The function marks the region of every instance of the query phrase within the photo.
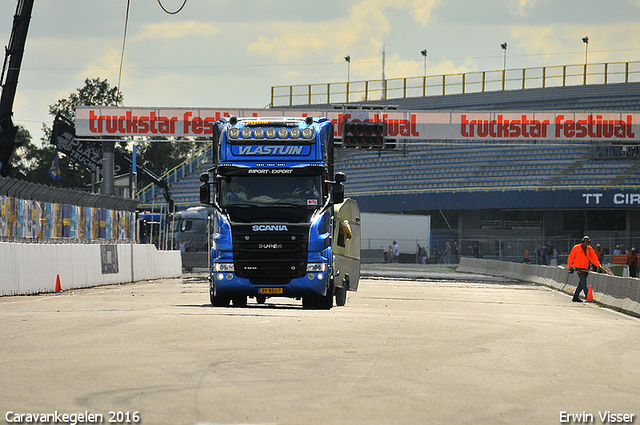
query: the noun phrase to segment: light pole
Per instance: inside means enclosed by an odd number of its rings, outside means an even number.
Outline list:
[[[502,44],[501,43],[501,48],[502,48],[504,52],[503,59],[503,71],[507,70],[506,69],[506,60],[507,48],[507,44],[506,42]]]
[[[584,71],[583,84],[586,85],[587,81],[587,74],[588,54],[588,46],[589,40],[588,36],[582,38],[583,43],[585,43],[585,58]]]
[[[351,61],[350,55],[349,55],[344,58],[348,65],[348,79],[347,83],[351,82],[350,81],[350,59]]]
[[[347,63],[348,71],[348,78],[346,88],[346,101],[349,102],[349,95],[350,75],[350,59],[351,61],[350,55],[349,55],[344,58]]]
[[[424,72],[423,91],[423,96],[426,96],[427,88],[426,90],[427,84],[427,49],[425,49],[420,52],[423,55],[424,59]]]
[[[588,36],[582,38],[583,43],[585,43],[585,66],[588,62],[587,60],[588,50],[588,46],[589,40]]]
[[[506,42],[502,44],[501,43],[501,48],[502,48],[504,52],[503,57],[503,71],[502,86],[502,90],[505,90],[506,74],[506,62],[507,48],[507,44]]]

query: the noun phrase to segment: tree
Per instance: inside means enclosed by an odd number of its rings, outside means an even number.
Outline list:
[[[158,140],[149,140],[138,143],[138,162],[143,166],[158,176],[163,175],[186,160],[198,150],[198,143],[190,141],[182,140],[172,141],[168,142],[163,139],[162,141]]]
[[[77,89],[77,93],[71,93],[67,99],[62,99],[49,107],[49,113],[54,117],[59,113],[65,114],[69,119],[75,119],[75,110],[76,106],[116,106],[123,103],[123,96],[117,87],[111,87],[105,78],[103,81],[98,78],[91,79],[86,78],[84,87]]]
[[[198,149],[195,142],[178,141],[168,142],[164,139],[158,140],[147,139],[149,140],[139,142],[138,155],[138,162],[159,176],[164,174],[184,161]],[[77,90],[77,93],[72,93],[69,98],[60,100],[49,108],[49,113],[55,117],[58,113],[62,113],[71,119],[75,119],[75,106],[117,106],[123,104],[123,96],[117,87],[111,87],[107,80],[93,79],[86,78],[84,87]],[[127,142],[120,142],[119,146],[123,149],[128,149]],[[91,178],[89,175],[89,183]]]
[[[27,130],[19,127],[18,138],[24,144],[17,149],[14,158],[15,169],[14,176],[29,181],[56,187],[77,188],[85,188],[91,184],[93,172],[84,166],[77,163],[65,155],[57,153],[55,146],[49,144],[51,137],[52,130],[50,126],[43,124],[44,137],[42,138],[43,146],[40,148],[31,142],[31,136]],[[71,119],[75,118],[75,107],[96,105],[107,106],[115,106],[123,101],[123,94],[115,87],[111,87],[106,79],[96,78],[92,79],[86,78],[84,87],[78,88],[76,93],[71,93],[67,99],[62,99],[49,107],[49,112],[54,118],[59,112]],[[55,155],[59,156],[58,164],[61,171],[61,179],[55,180],[48,173]]]
[[[26,175],[33,166],[30,160],[27,156],[39,150],[32,142],[32,137],[29,131],[20,125],[17,126],[16,140],[20,146],[16,148],[12,160],[13,162],[12,173],[11,177],[24,180],[28,180]]]
[[[58,180],[54,180],[48,172],[57,149],[50,142],[52,130],[51,126],[43,124],[43,145],[41,149],[31,142],[31,137],[28,131],[23,128],[19,129],[18,140],[23,140],[23,146],[19,148],[14,156],[14,176],[33,182],[57,187],[78,188],[86,188],[91,184],[93,172],[82,165],[78,164],[63,154],[59,154],[59,166],[62,177]],[[196,142],[180,140],[172,141],[150,139],[138,142],[138,163],[144,166],[159,176],[164,174],[190,157],[199,147]],[[76,106],[112,106],[123,105],[123,96],[117,87],[111,87],[106,79],[94,78],[86,78],[84,86],[71,93],[68,98],[59,100],[54,104],[49,106],[49,114],[53,117],[60,113],[74,121]],[[119,142],[119,148],[128,149],[128,142]]]
[[[27,134],[29,138],[17,149],[14,155],[14,162],[13,177],[31,182],[57,187],[76,188],[86,188],[91,182],[91,171],[80,165],[64,155],[59,155],[54,145],[49,144],[45,144],[41,147],[36,146],[32,141],[26,129],[19,127],[18,134],[22,132]],[[58,166],[61,171],[61,178],[55,181],[49,172],[53,162],[55,155],[58,155]]]

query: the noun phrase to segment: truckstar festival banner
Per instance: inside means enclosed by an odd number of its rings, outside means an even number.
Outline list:
[[[101,136],[119,137],[124,136],[168,137],[211,137],[215,121],[223,117],[234,116],[241,117],[309,117],[328,117],[334,124],[336,138],[341,138],[343,123],[348,122],[386,122],[385,139],[462,141],[469,140],[552,140],[565,141],[594,140],[618,142],[636,142],[640,136],[640,113],[624,112],[586,112],[564,111],[542,112],[429,112],[407,111],[330,110],[230,109],[78,107],[76,111],[75,131],[78,137]]]

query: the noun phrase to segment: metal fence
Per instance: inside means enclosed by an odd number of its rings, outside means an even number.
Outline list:
[[[55,188],[7,178],[0,178],[0,241],[64,243],[123,242],[136,240],[135,209],[139,201],[73,190]]]
[[[385,99],[469,93],[491,91],[597,84],[640,82],[640,61],[628,62],[596,63],[485,71],[440,75],[345,82],[275,86],[271,88],[271,107],[370,101]]]
[[[483,236],[458,238],[454,233],[446,235],[435,232],[429,241],[397,239],[401,254],[401,262],[418,262],[417,245],[428,247],[429,254],[428,263],[433,264],[457,263],[459,260],[453,251],[456,241],[460,251],[460,257],[470,257],[501,260],[515,262],[524,262],[528,250],[528,262],[535,264],[558,265],[566,264],[571,247],[580,242],[580,238],[562,236],[558,237],[538,238],[524,238],[515,234],[510,237],[495,237]],[[640,247],[640,233],[631,235],[601,235],[592,236],[591,245],[595,248],[599,243],[605,252],[604,264],[610,264],[614,250],[618,248],[624,254],[634,247]],[[392,241],[388,240],[366,239],[361,242],[362,250],[378,251],[377,260],[384,261],[384,255]],[[444,257],[447,241],[451,246],[451,254],[447,261]],[[549,246],[554,247],[550,251]],[[544,247],[545,253],[541,252]]]

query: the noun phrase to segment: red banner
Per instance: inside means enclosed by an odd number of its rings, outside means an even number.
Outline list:
[[[104,107],[78,107],[76,111],[76,135],[80,137],[95,136],[198,137],[208,137],[212,135],[214,124],[220,118],[234,115],[240,117],[273,117],[280,116],[303,117],[309,116],[326,117],[335,124],[335,137],[341,138],[343,122],[386,122],[386,139],[448,141],[487,140],[602,140],[635,142],[640,134],[640,114],[629,112],[575,112],[569,111],[537,112],[443,112],[350,110],[346,111],[308,110],[179,108],[126,108]]]

